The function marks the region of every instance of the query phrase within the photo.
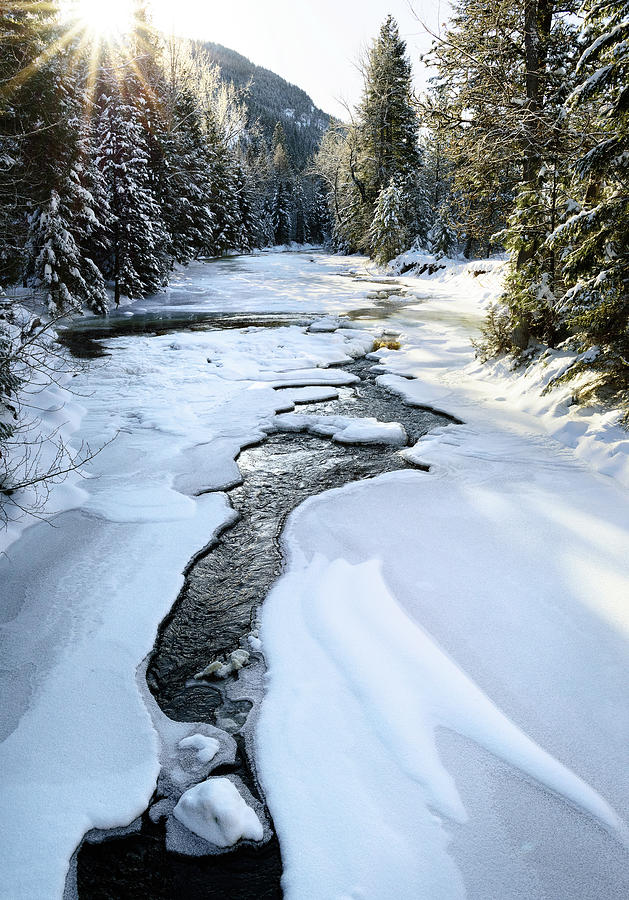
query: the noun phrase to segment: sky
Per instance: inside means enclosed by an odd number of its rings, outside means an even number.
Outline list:
[[[318,0],[314,3],[297,0],[234,0],[230,2],[210,0],[151,0],[154,23],[161,29],[201,40],[209,40],[231,48],[304,89],[321,109],[347,120],[343,101],[355,106],[360,97],[362,82],[356,62],[389,13],[396,18],[413,64],[417,86],[421,88],[426,79],[418,57],[430,47],[430,39],[419,20],[423,20],[434,29],[446,20],[449,6],[446,0],[379,0]]]

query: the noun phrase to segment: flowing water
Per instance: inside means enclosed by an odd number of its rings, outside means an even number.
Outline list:
[[[247,647],[247,637],[255,628],[258,607],[283,569],[281,533],[288,514],[310,495],[409,466],[396,448],[384,445],[343,445],[301,433],[274,433],[259,444],[243,450],[237,460],[243,481],[228,492],[237,518],[188,565],[182,589],[168,617],[162,623],[147,668],[146,683],[162,711],[173,721],[209,723],[231,733],[236,742],[235,762],[212,769],[211,775],[236,775],[264,808],[271,836],[261,844],[243,842],[227,852],[193,857],[170,851],[166,845],[166,814],[160,816],[158,804],[163,803],[169,773],[163,773],[148,809],[127,834],[89,832],[75,855],[76,883],[80,900],[147,898],[159,900],[209,898],[244,900],[280,897],[281,853],[256,775],[251,734],[257,698],[234,695],[235,676],[220,680],[194,677],[212,660],[225,657],[233,650]],[[434,427],[450,422],[449,418],[409,404],[377,385],[369,360],[359,360],[342,367],[361,378],[352,388],[339,388],[339,399],[301,406],[303,412],[369,417],[403,423],[411,444]],[[65,333],[64,342],[79,356],[102,354],[98,338],[136,331],[153,333],[181,329],[184,323],[151,320],[142,322],[117,321],[110,332],[95,326]],[[303,324],[303,317],[196,316],[186,327],[240,328],[252,325]],[[261,684],[264,665],[262,654],[251,654]]]

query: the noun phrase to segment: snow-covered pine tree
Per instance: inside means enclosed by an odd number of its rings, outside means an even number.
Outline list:
[[[93,262],[82,257],[71,230],[72,224],[69,219],[68,209],[54,188],[47,203],[34,214],[27,245],[32,259],[31,273],[36,284],[44,286],[48,309],[55,316],[70,311],[81,311],[83,303],[89,304],[98,312],[106,312],[107,300],[101,275]]]
[[[215,245],[215,218],[210,207],[212,193],[211,172],[213,153],[208,147],[203,131],[201,116],[197,100],[192,92],[184,89],[179,92],[173,103],[171,120],[167,123],[167,130],[161,137],[163,160],[158,197],[171,239],[171,253],[178,262],[185,263],[200,255],[212,255]]]
[[[282,125],[279,121],[275,127],[273,138],[273,176],[274,186],[272,202],[272,221],[274,233],[274,243],[283,245],[289,243],[294,237],[295,204],[294,199],[294,173],[292,163],[286,145],[286,139]]]
[[[359,109],[360,135],[360,175],[369,201],[375,199],[382,189],[388,187],[392,177],[400,183],[414,175],[420,165],[418,146],[418,119],[412,100],[412,68],[406,53],[406,43],[401,39],[395,19],[390,14],[381,27],[378,37],[369,50],[364,75],[365,80],[363,96]]]
[[[233,151],[229,148],[217,122],[209,112],[206,139],[210,153],[210,207],[214,220],[213,253],[219,255],[237,247],[241,234],[241,213],[239,204],[237,160]]]
[[[562,303],[562,313],[578,342],[579,349],[586,352],[581,364],[598,371],[604,383],[627,394],[629,386],[629,2],[625,0],[587,0],[584,7],[583,38],[587,45],[578,63],[579,83],[566,104],[574,113],[589,112],[595,117],[589,128],[595,135],[594,144],[575,166],[575,192],[579,199],[578,211],[554,232],[552,243],[563,250],[564,274],[570,285]]]
[[[56,125],[54,103],[48,102],[54,87],[40,63],[45,57],[46,48],[56,39],[55,8],[50,4],[3,3],[0,18],[0,285],[14,283],[24,272],[24,252],[29,216],[46,193],[46,159],[37,155],[41,140],[50,138],[47,132]]]
[[[405,227],[402,221],[403,200],[403,192],[392,177],[389,184],[381,190],[376,205],[374,217],[370,231],[371,249],[371,256],[381,265],[385,264],[404,250],[407,236]]]
[[[235,246],[244,252],[249,252],[255,247],[261,247],[264,243],[253,179],[243,159],[236,159],[235,168],[236,186],[239,211],[239,235]]]
[[[327,193],[324,184],[321,179],[317,178],[314,182],[309,217],[310,222],[311,240],[316,244],[325,244],[331,239],[331,219]]]
[[[298,176],[294,181],[293,195],[294,215],[294,239],[299,244],[303,244],[310,241],[310,225],[308,217],[308,208],[302,179]]]
[[[457,237],[455,232],[450,223],[450,217],[448,211],[443,204],[437,211],[435,220],[428,233],[427,238],[427,246],[430,252],[437,258],[451,256],[457,245]]]
[[[12,333],[15,329],[11,322],[11,310],[1,289],[0,290],[0,447],[14,432],[16,424],[16,413],[15,398],[20,384],[13,358],[13,348]],[[0,480],[0,491],[3,486]]]
[[[292,236],[292,218],[293,204],[289,186],[284,181],[278,180],[272,200],[272,221],[274,236],[274,243],[278,245],[284,245],[290,243]]]
[[[450,203],[456,215],[456,225],[466,237],[465,256],[486,251],[492,234],[504,226],[513,208],[513,197],[516,185],[522,176],[521,161],[524,153],[519,141],[522,131],[523,109],[526,103],[523,0],[508,4],[497,0],[456,0],[444,36],[436,39],[426,61],[436,67],[438,73],[422,103],[422,116],[432,129],[427,141],[433,145],[428,167],[434,167],[436,155],[440,169],[444,159],[452,177]]]
[[[55,123],[53,127],[45,129],[38,140],[38,152],[42,154],[40,166],[40,186],[37,192],[37,204],[30,215],[24,255],[24,277],[46,290],[48,306],[55,315],[86,306],[101,314],[107,309],[107,298],[102,274],[86,251],[90,236],[99,224],[95,209],[95,201],[87,186],[87,178],[83,161],[87,149],[84,137],[85,77],[79,48],[71,43],[50,59],[42,63],[41,68],[50,87],[42,104]]]
[[[137,298],[157,291],[165,282],[169,264],[168,250],[170,241],[153,188],[146,137],[134,101],[133,91],[129,90],[127,80],[122,88],[111,70],[105,73],[99,105],[97,156],[109,194],[109,204],[112,216],[111,237],[111,249],[105,264],[105,273],[114,283],[115,301],[117,305],[122,295]]]
[[[388,16],[368,52],[363,69],[364,85],[363,94],[353,125],[331,128],[328,139],[324,138],[315,166],[316,173],[324,178],[330,192],[334,221],[335,244],[348,249],[369,252],[372,243],[370,233],[377,202],[382,191],[387,189],[393,177],[401,196],[400,218],[408,234],[426,233],[427,226],[423,221],[424,208],[422,202],[423,192],[418,174],[421,164],[418,146],[418,120],[413,102],[411,65],[406,53],[406,44],[400,37],[397,24],[393,16]]]

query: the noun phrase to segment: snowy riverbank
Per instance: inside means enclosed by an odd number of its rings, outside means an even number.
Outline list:
[[[570,408],[567,394],[539,396],[544,370],[522,383],[502,363],[480,366],[469,343],[497,286],[498,270],[474,276],[457,263],[427,279],[402,276],[384,300],[390,278],[366,270],[364,260],[313,254],[267,254],[188,267],[164,295],[125,310],[141,317],[152,311],[267,313],[330,317],[314,333],[292,326],[116,337],[107,343],[111,355],[77,378],[85,413],[74,438],[96,443],[118,436],[92,464],[82,505],[26,530],[0,563],[9,608],[3,628],[4,740],[2,747],[5,897],[61,897],[69,857],[86,830],[127,824],[146,807],[154,785],[160,748],[135,675],[181,585],[184,565],[231,515],[223,493],[201,494],[233,483],[239,474],[233,459],[240,447],[260,437],[286,403],[274,386],[352,383],[335,365],[368,351],[382,329],[400,333],[401,350],[376,353],[382,384],[416,403],[434,406],[465,422],[439,429],[405,452],[432,470],[393,473],[313,497],[291,515],[284,538],[290,564],[263,608],[261,638],[270,673],[257,736],[260,773],[281,842],[287,896],[296,900],[340,896],[373,900],[477,898],[622,898],[629,890],[622,820],[629,816],[629,787],[624,759],[629,736],[627,622],[629,515],[626,435],[602,414]],[[349,313],[352,327],[329,332]]]

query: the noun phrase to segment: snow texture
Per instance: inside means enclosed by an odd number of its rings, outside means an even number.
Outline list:
[[[234,784],[227,777],[214,777],[194,786],[184,793],[175,807],[174,815],[187,828],[208,842],[222,848],[232,846],[242,839],[246,840],[261,841],[263,836],[263,827],[254,810],[246,804]]]
[[[216,755],[220,748],[220,742],[216,739],[200,734],[195,734],[181,740],[178,745],[181,750],[194,750],[200,763],[210,763]]]
[[[326,416],[291,414],[284,414],[273,419],[272,424],[273,430],[288,432],[305,431],[313,435],[328,436],[340,443],[373,443],[406,446],[408,439],[404,428],[400,423],[380,422],[373,418],[356,418],[341,416]]]

